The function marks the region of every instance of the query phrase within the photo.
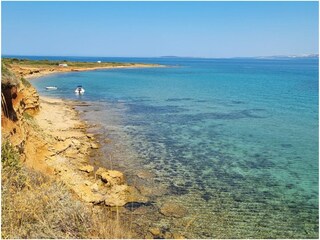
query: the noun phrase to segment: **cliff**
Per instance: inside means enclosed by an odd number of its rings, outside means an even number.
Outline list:
[[[102,191],[106,193],[110,188],[106,182],[129,190],[133,189],[124,184],[123,174],[116,171],[111,172],[105,169],[100,170],[100,177],[96,178],[93,174],[93,167],[89,165],[90,171],[86,170],[90,148],[96,148],[93,137],[86,134],[86,126],[78,119],[75,111],[68,105],[60,100],[40,100],[38,93],[29,82],[13,73],[9,65],[2,65],[2,92],[1,105],[2,153],[1,157],[2,165],[2,238],[132,238],[131,232],[126,228],[127,224],[117,217],[114,212],[107,208],[97,208],[92,204],[96,198],[95,191]],[[113,195],[116,202],[122,199],[120,195]]]
[[[28,158],[32,157],[27,150],[29,148],[33,148],[33,146],[29,146],[27,141],[30,136],[29,133],[32,132],[32,127],[28,120],[39,111],[39,96],[37,92],[27,80],[20,79],[3,64],[2,65],[1,94],[2,96],[1,102],[2,110],[1,114],[2,134],[2,140],[9,140],[13,146],[17,148],[21,156],[23,162]]]

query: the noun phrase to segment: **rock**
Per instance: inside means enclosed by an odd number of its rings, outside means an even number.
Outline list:
[[[108,183],[111,185],[120,185],[125,183],[123,182],[125,182],[123,173],[115,170],[108,170],[104,168],[99,168],[96,172],[96,176],[100,177],[100,178],[103,182]]]
[[[102,173],[108,171],[106,168],[101,167],[100,166],[96,172],[95,171],[96,176],[101,176]]]
[[[55,153],[52,155],[56,155],[64,152],[71,147],[71,140],[67,139],[66,141],[56,143],[54,147],[55,149]]]
[[[93,166],[89,165],[82,165],[84,166],[80,166],[78,169],[81,171],[83,171],[89,173],[93,172],[94,168]]]
[[[105,205],[113,207],[116,206],[123,206],[127,203],[126,200],[125,194],[127,186],[125,185],[120,185],[113,187],[109,193],[108,192],[105,198]]]
[[[100,203],[104,201],[104,196],[99,193],[93,193],[91,190],[90,186],[86,186],[85,184],[78,186],[75,188],[73,188],[76,193],[77,193],[80,198],[86,202],[96,204]]]
[[[153,239],[153,235],[149,232],[145,235],[145,239]]]
[[[186,209],[182,206],[176,203],[170,202],[163,204],[161,208],[160,209],[160,213],[166,216],[171,217],[181,218],[185,216],[187,213],[187,209]]]
[[[126,193],[126,199],[127,203],[130,202],[138,202],[145,203],[149,202],[149,199],[146,197],[140,194],[140,193],[135,187],[131,186],[127,186]]]
[[[184,239],[184,238],[181,234],[177,233],[173,233],[172,236],[173,239]]]
[[[91,148],[94,149],[98,149],[99,147],[99,145],[95,143],[91,143]]]
[[[66,150],[64,155],[69,158],[76,159],[83,159],[83,156],[80,156],[84,154],[79,153],[79,151],[72,148],[70,148]]]
[[[145,171],[141,170],[143,171],[138,172],[137,176],[140,178],[145,179],[149,179],[154,177],[154,176],[151,172]]]
[[[81,145],[81,142],[79,140],[75,139],[74,140],[73,138],[72,143],[77,149],[80,149]]]
[[[84,183],[86,186],[90,186],[92,184],[91,181],[87,180],[85,180]]]
[[[101,178],[107,180],[112,185],[119,185],[124,184],[124,176],[122,172],[117,171],[113,170],[108,170],[110,171],[104,172],[101,176]]]
[[[91,190],[94,192],[98,192],[99,191],[99,187],[97,183],[95,183],[91,185]]]
[[[166,233],[165,231],[164,238],[165,239],[172,239],[173,238],[172,234],[168,231]]]
[[[154,236],[159,236],[161,234],[161,230],[160,229],[156,227],[151,227],[153,228],[149,228],[149,232]]]
[[[94,139],[94,134],[86,134],[86,136],[90,139]]]
[[[105,201],[105,205],[110,206],[123,206],[128,203],[131,202],[136,202],[147,203],[149,199],[145,197],[140,194],[137,189],[131,186],[123,185],[114,185],[106,195]]]
[[[150,187],[142,185],[137,185],[136,187],[138,188],[141,193],[142,194],[146,196],[153,197],[158,196],[162,196],[168,193],[168,191],[166,187],[162,185],[158,185],[155,189],[155,187]]]

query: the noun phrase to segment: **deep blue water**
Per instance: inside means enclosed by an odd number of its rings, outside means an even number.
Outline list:
[[[169,225],[189,237],[198,238],[318,238],[318,232],[318,92],[318,59],[284,59],[280,60],[246,59],[138,58],[65,58],[69,60],[139,62],[167,64],[167,68],[127,69],[101,70],[94,71],[56,74],[32,81],[41,94],[68,99],[79,99],[93,104],[83,114],[84,118],[102,125],[106,136],[114,139],[113,147],[106,146],[104,150],[106,154],[113,150],[114,165],[126,172],[131,182],[166,190],[164,194],[156,194],[152,197],[158,207],[168,200],[182,204],[188,209],[188,215],[181,219],[160,219],[158,225]],[[142,168],[154,174],[153,183],[141,182],[134,176]],[[73,93],[74,88],[81,83],[87,92],[80,98]],[[44,86],[58,86],[58,91],[45,91]]]

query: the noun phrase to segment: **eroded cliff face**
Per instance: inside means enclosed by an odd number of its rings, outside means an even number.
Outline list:
[[[31,136],[36,138],[32,140],[37,140],[41,141],[40,137],[34,134],[34,127],[30,120],[39,110],[40,105],[39,102],[39,96],[35,88],[32,87],[28,81],[22,81],[6,66],[2,66],[1,91],[1,118],[2,140],[8,140],[18,151],[21,157],[21,160],[24,161],[32,156],[29,153],[28,148],[34,148],[34,141],[27,142]]]

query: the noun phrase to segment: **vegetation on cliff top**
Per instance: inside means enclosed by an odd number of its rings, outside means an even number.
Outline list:
[[[15,85],[19,83],[19,79],[17,78],[15,74],[10,71],[4,62],[2,62],[1,67],[1,84],[6,84],[6,85],[10,84],[11,85]]]
[[[5,64],[18,65],[22,67],[24,66],[27,67],[41,67],[39,68],[48,67],[58,67],[60,63],[61,64],[67,64],[68,67],[91,68],[100,67],[106,67],[125,66],[129,66],[136,65],[136,63],[129,63],[109,62],[100,62],[102,63],[94,62],[85,62],[61,60],[33,60],[27,59],[7,58],[3,58],[2,60]],[[154,65],[152,64],[142,64],[145,65]]]

